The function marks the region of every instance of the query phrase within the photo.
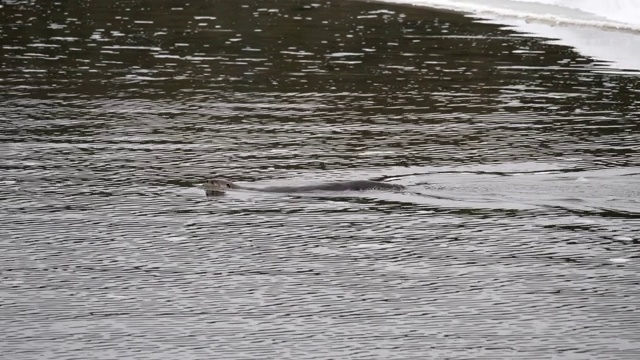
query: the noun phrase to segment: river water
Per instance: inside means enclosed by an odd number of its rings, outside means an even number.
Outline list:
[[[0,70],[0,358],[9,359],[638,359],[640,355],[640,170],[639,77],[608,68],[567,48],[456,14],[423,8],[354,1],[168,1],[64,2],[0,1],[2,60]],[[208,199],[198,185],[211,176],[224,176],[245,185],[304,185],[330,180],[375,179],[406,185],[409,191],[276,194],[242,191]]]

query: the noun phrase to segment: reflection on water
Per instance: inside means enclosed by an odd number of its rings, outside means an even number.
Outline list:
[[[573,52],[454,14],[424,9],[363,2],[247,1],[72,3],[3,0],[1,4],[0,127],[0,215],[3,219],[0,274],[0,348],[11,359],[54,358],[340,358],[635,359],[640,356],[637,273],[640,188],[638,79],[631,75],[593,72],[598,64]],[[374,178],[409,186],[407,192],[272,194],[246,191],[212,199],[196,186],[209,176],[223,176],[246,184],[305,184],[334,179]]]

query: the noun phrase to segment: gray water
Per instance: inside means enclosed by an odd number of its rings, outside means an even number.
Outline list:
[[[232,1],[64,2],[3,0],[1,9],[0,126],[0,353],[1,359],[640,359],[640,253],[639,78],[538,38],[524,36],[456,14],[420,8],[353,1]],[[280,194],[240,191],[209,199],[198,185],[213,175],[252,185],[306,185],[330,180],[374,179],[407,185],[407,192],[359,192]]]

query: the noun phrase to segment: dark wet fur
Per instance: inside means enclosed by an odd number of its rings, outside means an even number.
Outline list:
[[[277,186],[262,188],[253,188],[251,189],[266,192],[280,192],[284,193],[295,192],[330,191],[353,191],[376,190],[403,190],[405,187],[401,185],[365,180],[357,180],[355,181],[333,182],[313,185],[299,186]]]
[[[385,183],[383,182],[367,180],[356,180],[354,181],[350,181],[332,182],[312,185],[296,186],[275,186],[260,188],[247,187],[234,185],[234,188],[257,191],[263,192],[282,193],[296,193],[303,192],[326,191],[354,191],[377,190],[387,190],[398,191],[407,189],[402,185]],[[206,196],[217,196],[224,195],[225,191],[206,190]]]

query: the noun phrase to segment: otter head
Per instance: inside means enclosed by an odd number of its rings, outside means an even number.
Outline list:
[[[239,186],[225,179],[220,178],[208,179],[203,186],[206,192],[206,196],[224,195],[225,191],[229,189],[234,189],[239,188]]]

